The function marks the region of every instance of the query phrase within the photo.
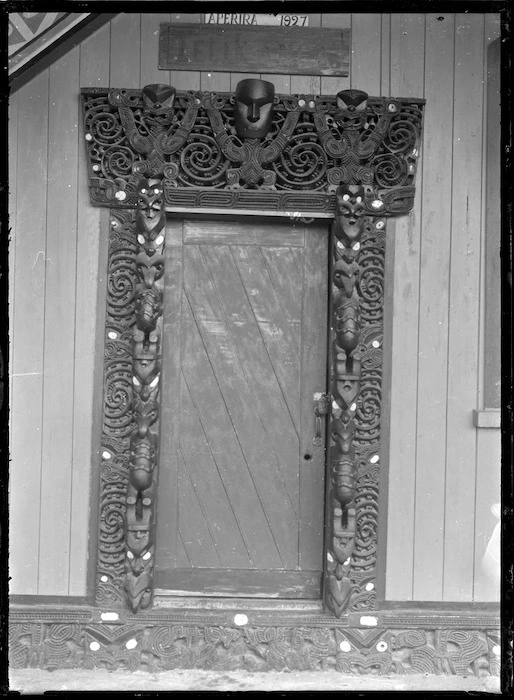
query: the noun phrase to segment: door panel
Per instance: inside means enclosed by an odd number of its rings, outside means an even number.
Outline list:
[[[327,239],[325,225],[311,227],[252,219],[238,222],[169,221],[167,233],[167,270],[164,317],[162,411],[163,417],[158,500],[156,587],[214,595],[267,595],[291,597],[319,597],[323,540],[324,446],[314,448],[313,392],[326,389]]]

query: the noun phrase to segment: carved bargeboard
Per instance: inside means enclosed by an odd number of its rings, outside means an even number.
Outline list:
[[[422,127],[422,100],[371,98],[359,90],[346,90],[335,96],[275,96],[263,81],[247,81],[235,96],[210,93],[177,93],[170,86],[152,85],[141,90],[82,90],[92,203],[113,207],[111,214],[105,360],[105,391],[100,490],[100,531],[97,573],[97,604],[120,606],[124,597],[133,612],[150,606],[153,594],[154,543],[159,445],[159,399],[163,258],[165,211],[271,212],[285,216],[335,216],[332,237],[330,394],[325,397],[329,420],[330,447],[327,472],[325,602],[334,615],[374,608],[375,600],[382,363],[385,217],[408,212],[413,206],[415,173]]]

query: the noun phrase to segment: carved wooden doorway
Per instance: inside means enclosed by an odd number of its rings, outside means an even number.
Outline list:
[[[317,438],[313,396],[327,391],[327,269],[328,247],[327,222],[294,223],[283,218],[232,217],[223,219],[168,220],[166,235],[161,416],[160,476],[157,515],[155,588],[176,594],[252,597],[321,598],[323,563],[325,451],[324,421],[318,421],[321,434]]]
[[[156,555],[162,564],[160,586],[166,569],[206,569],[208,579],[218,565],[203,566],[204,556],[180,551],[180,537],[191,529],[180,525],[180,492],[171,501],[164,496],[179,485],[179,448],[172,438],[192,417],[200,424],[203,410],[210,421],[225,416],[229,429],[223,439],[240,444],[235,419],[258,407],[253,398],[229,408],[220,386],[217,404],[197,377],[213,367],[211,359],[227,362],[228,356],[216,343],[210,357],[197,322],[215,296],[206,286],[211,278],[201,270],[183,305],[184,285],[172,281],[197,259],[215,268],[217,285],[230,279],[212,262],[219,251],[211,240],[186,242],[184,231],[165,246],[166,217],[226,215],[245,218],[269,216],[278,221],[335,218],[330,236],[324,235],[330,250],[330,387],[321,382],[302,390],[301,415],[313,426],[313,393],[327,391],[315,409],[321,414],[328,411],[330,440],[325,507],[325,541],[322,550],[325,605],[335,615],[372,609],[376,604],[378,509],[381,439],[381,400],[385,229],[387,218],[409,212],[414,204],[414,183],[422,127],[423,99],[371,97],[359,90],[344,90],[335,95],[277,95],[267,81],[243,79],[232,93],[177,92],[172,85],[147,85],[141,90],[90,88],[82,90],[91,202],[111,207],[104,368],[104,402],[101,450],[96,601],[128,606],[134,612],[152,606]],[[260,438],[254,438],[255,462],[251,473],[249,456],[240,460],[262,509],[260,527],[246,487],[228,497],[230,509],[242,506],[243,521],[253,517],[254,544],[269,552],[259,565],[264,572],[281,563],[282,571],[300,571],[303,532],[320,532],[321,499],[315,508],[319,521],[304,529],[303,517],[292,519],[299,536],[280,524],[270,529],[255,476],[274,499],[293,511],[291,477],[268,470],[264,479],[262,452],[273,444],[262,427]],[[277,287],[284,281],[279,266],[275,281],[262,285],[262,292],[281,292],[266,310],[277,314],[280,300],[293,290],[304,301],[315,299],[306,285],[305,260],[316,261],[305,249],[303,273],[292,277],[286,292]],[[196,414],[181,411],[181,390],[170,368],[177,365],[177,352],[198,392]],[[302,461],[304,433],[301,429],[297,457],[298,503],[305,474],[315,474],[316,459]],[[245,225],[233,240],[243,269],[246,254],[254,254],[264,244],[236,239],[250,228]],[[302,312],[301,329],[325,337],[325,329],[311,324],[328,314]],[[196,332],[200,360],[183,351],[182,328]],[[177,327],[177,313],[162,309],[172,288],[186,312]],[[252,298],[245,290],[221,296],[225,303]],[[318,284],[326,297],[327,265],[319,264]],[[220,521],[219,532],[236,538],[238,531]],[[238,377],[232,370],[222,375],[232,391]],[[226,332],[227,318],[211,317],[210,322]],[[190,445],[203,437],[192,424]],[[187,501],[182,514],[198,523]],[[263,93],[267,101],[256,123],[253,109],[262,106]],[[254,346],[243,359],[256,362]],[[219,476],[218,489],[234,482]],[[261,322],[252,309],[255,334]],[[194,299],[202,291],[203,299],[195,311]],[[262,544],[274,538],[276,552]],[[225,552],[225,570],[235,568]],[[194,402],[183,386],[182,400]],[[280,420],[273,427],[288,435]],[[206,489],[205,474],[195,484]],[[227,442],[213,450],[224,455]],[[216,457],[210,444],[205,459]],[[284,404],[293,391],[286,386]],[[265,593],[280,595],[276,586]],[[261,385],[253,380],[244,390]],[[296,554],[288,545],[298,541]],[[231,462],[234,476],[242,476]],[[248,577],[255,582],[255,566]]]

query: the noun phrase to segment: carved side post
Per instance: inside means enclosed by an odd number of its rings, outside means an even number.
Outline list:
[[[355,496],[357,467],[354,440],[356,426],[355,420],[361,375],[361,357],[357,351],[360,339],[360,307],[358,291],[360,241],[364,225],[364,189],[357,185],[342,186],[336,192],[336,213],[331,240],[333,260],[331,280],[332,290],[332,407],[329,487],[331,516],[329,542],[327,549],[326,580],[325,594],[328,607],[339,617],[347,606],[353,592],[360,589],[351,580],[349,575],[356,534],[356,519]]]
[[[137,285],[135,291],[135,325],[133,331],[133,415],[134,427],[130,443],[129,480],[127,491],[125,522],[126,529],[125,574],[124,590],[129,607],[134,612],[148,607],[152,602],[155,539],[156,499],[156,485],[159,449],[159,389],[161,366],[163,287],[165,223],[166,219],[161,181],[157,178],[140,180],[135,224],[138,247],[136,259]]]

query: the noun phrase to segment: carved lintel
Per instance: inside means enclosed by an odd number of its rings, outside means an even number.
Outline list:
[[[275,95],[272,83],[253,79],[240,81],[234,93],[180,92],[169,86],[157,84],[145,86],[142,90],[84,89],[82,93],[92,203],[120,207],[135,207],[137,198],[136,190],[139,177],[163,177],[166,206],[170,209],[185,207],[227,209],[240,208],[288,212],[289,195],[296,193],[304,195],[302,211],[312,202],[313,211],[332,212],[332,195],[341,184],[360,184],[365,188],[364,207],[369,215],[392,215],[408,212],[412,206],[424,100],[372,97],[359,90],[344,90],[335,95]]]

